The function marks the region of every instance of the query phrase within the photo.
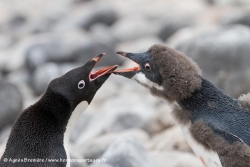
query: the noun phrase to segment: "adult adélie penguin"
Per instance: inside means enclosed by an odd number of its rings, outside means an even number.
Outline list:
[[[201,71],[196,63],[184,54],[169,47],[157,44],[149,48],[149,50],[143,53],[135,53],[117,52],[117,53],[134,61],[137,65],[137,67],[114,71],[114,73],[136,81],[150,90],[152,94],[173,105],[173,109],[172,113],[181,127],[188,142],[205,167],[250,167],[250,102],[249,94],[243,96],[239,99],[235,99],[229,96],[210,82],[201,76]]]
[[[64,75],[51,81],[46,91],[40,100],[22,112],[14,124],[11,133],[7,142],[6,148],[0,162],[0,167],[25,167],[29,166],[46,167],[69,167],[71,163],[66,161],[70,159],[68,146],[70,134],[77,121],[81,114],[91,102],[94,96],[98,90],[109,77],[111,74],[118,66],[116,65],[100,69],[93,73],[92,70],[97,63],[105,54],[100,54],[82,66],[68,72]]]

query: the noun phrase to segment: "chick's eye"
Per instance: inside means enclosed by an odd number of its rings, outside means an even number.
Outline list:
[[[147,64],[146,62],[144,66],[147,71],[150,71],[151,69],[150,65],[147,61]]]
[[[83,80],[79,81],[78,85],[78,89],[83,89],[85,86],[85,82],[86,81]]]

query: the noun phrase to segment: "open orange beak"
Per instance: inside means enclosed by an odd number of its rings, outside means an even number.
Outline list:
[[[114,66],[110,66],[102,68],[94,72],[90,72],[89,76],[89,80],[92,81],[108,73],[112,73],[113,72],[117,69],[118,65],[112,65]],[[93,65],[92,70],[98,62],[99,62],[102,57],[106,55],[107,54],[104,53],[100,54],[94,57],[94,58],[91,60],[95,62],[94,67]]]

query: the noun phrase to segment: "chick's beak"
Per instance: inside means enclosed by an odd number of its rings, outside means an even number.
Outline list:
[[[116,70],[112,73],[123,76],[127,78],[132,78],[135,74],[141,70],[139,57],[138,56],[137,54],[122,52],[124,51],[120,51],[116,53],[127,58],[135,62],[137,65],[136,67],[128,68],[120,70]]]

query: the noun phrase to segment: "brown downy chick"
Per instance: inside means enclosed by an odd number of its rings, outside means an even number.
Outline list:
[[[169,47],[157,44],[150,47],[148,51],[143,53],[135,53],[117,52],[117,53],[130,59],[137,63],[137,67],[121,70],[116,70],[114,73],[136,81],[150,90],[152,94],[163,99],[163,100],[173,104],[173,109],[172,113],[181,127],[188,142],[196,154],[201,160],[205,167],[250,167],[250,111],[245,102],[235,99],[229,96],[206,79],[202,78],[200,69],[195,62],[184,54]]]

